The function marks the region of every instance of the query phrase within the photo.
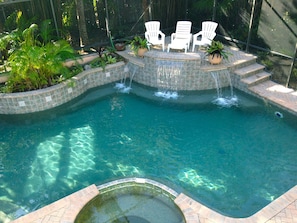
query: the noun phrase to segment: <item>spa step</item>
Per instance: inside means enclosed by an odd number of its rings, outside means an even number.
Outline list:
[[[267,73],[269,72],[262,71],[262,72],[254,74],[254,75],[244,78],[241,79],[242,82],[248,86],[246,87],[251,87],[263,82],[270,79],[271,74]]]
[[[246,78],[255,74],[262,72],[264,69],[266,67],[257,63],[255,63],[250,65],[236,70],[233,72],[241,78],[239,79]]]

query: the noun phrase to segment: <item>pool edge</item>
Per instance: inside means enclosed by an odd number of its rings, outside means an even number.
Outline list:
[[[263,223],[267,222],[272,223],[281,218],[288,219],[288,222],[293,222],[297,220],[297,215],[292,214],[291,211],[297,211],[297,186],[295,186],[275,200],[250,217],[244,218],[234,218],[223,215],[207,207],[193,199],[182,193],[178,194],[170,188],[156,181],[144,178],[126,178],[128,179],[119,180],[110,182],[104,185],[120,182],[132,180],[136,181],[144,179],[148,183],[153,183],[157,186],[170,193],[177,195],[174,200],[175,204],[179,207],[184,216],[187,223],[223,223],[221,222],[230,223],[238,223],[242,222],[249,223]],[[80,210],[91,200],[100,193],[98,189],[101,185],[97,186],[93,184],[65,197],[53,203],[10,222],[13,223],[26,223],[33,222],[52,223],[56,222],[73,223]]]

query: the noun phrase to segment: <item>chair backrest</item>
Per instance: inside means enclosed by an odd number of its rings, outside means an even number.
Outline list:
[[[158,21],[148,21],[150,22],[145,22],[146,32],[147,32],[150,39],[153,39],[158,38],[159,33],[160,29],[160,22]]]
[[[201,40],[204,44],[208,44],[210,45],[212,41],[216,35],[216,34],[215,32],[203,31],[201,38]]]
[[[218,23],[211,21],[205,21],[203,22],[202,23],[202,31],[205,32],[215,32],[216,29],[218,25]]]
[[[187,38],[191,32],[192,22],[190,21],[178,21],[176,25],[176,30],[175,32],[176,38]]]
[[[218,23],[210,21],[205,21],[203,22],[202,23],[202,37],[201,41],[207,44],[211,44],[211,42],[214,38],[216,35],[215,31],[218,25]]]

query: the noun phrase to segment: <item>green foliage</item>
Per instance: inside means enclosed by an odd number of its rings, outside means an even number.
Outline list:
[[[116,54],[110,52],[106,52],[108,53],[104,53],[101,57],[99,57],[93,60],[90,64],[92,68],[97,67],[102,67],[104,70],[105,68],[108,64],[113,64],[121,60],[120,58],[116,56]]]
[[[39,33],[40,38],[39,38],[43,43],[47,43],[53,40],[54,39],[54,35],[53,34],[55,30],[53,28],[51,22],[51,20],[44,20],[40,25],[40,35]]]
[[[224,46],[222,42],[213,40],[210,46],[208,46],[206,51],[208,55],[209,53],[210,55],[214,54],[218,54],[221,55],[224,59],[228,59],[228,56],[232,53],[225,51]]]
[[[130,43],[131,47],[131,49],[136,55],[137,53],[139,48],[143,48],[148,49],[147,41],[146,39],[139,36],[135,36],[131,41]]]
[[[79,64],[76,65],[71,67],[70,70],[70,74],[69,78],[78,74],[82,72],[83,72],[83,67]],[[62,81],[59,82],[61,82],[65,79],[61,79],[65,77],[62,76],[61,74],[61,78],[60,80]]]
[[[207,12],[207,13],[211,14],[213,9],[213,0],[199,0],[201,1],[196,1],[192,3],[193,5],[192,7],[197,10],[199,10],[203,12]]]
[[[62,65],[65,59],[73,56],[73,50],[67,42],[61,40],[56,42],[51,43],[51,42],[41,46],[24,44],[10,56],[9,60],[9,64],[11,68],[11,72],[9,80],[7,83],[7,90],[10,92],[14,92],[27,91],[44,88],[45,87],[51,86],[64,79],[59,76],[62,75],[66,79],[70,76],[69,73],[70,73],[69,69]]]
[[[65,79],[69,78],[70,74],[70,70],[63,65],[63,63],[66,59],[74,57],[74,51],[70,45],[65,41],[61,40],[54,42],[55,41],[50,41],[46,32],[40,33],[36,24],[32,24],[29,28],[25,29],[22,33],[22,41],[19,48],[14,50],[9,57],[8,63],[11,68],[10,76],[5,88],[6,92],[18,92],[27,91],[44,88],[45,87],[51,86]]]
[[[257,54],[257,59],[259,63],[265,65],[266,69],[271,71],[271,69],[272,71],[274,67],[273,60],[272,62],[269,58],[269,53],[267,52],[258,51]]]
[[[294,67],[292,72],[293,76],[297,78],[297,68],[295,67]]]
[[[28,21],[23,18],[23,13],[20,11],[16,11],[9,16],[5,22],[5,28],[10,31],[0,34],[0,51],[2,51],[2,54],[6,55],[8,57],[15,50],[19,48],[21,43],[24,41],[23,32],[29,24]]]

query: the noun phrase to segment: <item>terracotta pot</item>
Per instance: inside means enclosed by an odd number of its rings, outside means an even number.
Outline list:
[[[138,51],[137,55],[140,57],[143,57],[145,52],[149,51],[145,48],[139,48]]]
[[[117,51],[121,51],[125,50],[125,43],[117,43],[116,42],[115,47]]]
[[[208,57],[209,62],[214,65],[220,64],[223,58],[220,54],[210,54]]]

